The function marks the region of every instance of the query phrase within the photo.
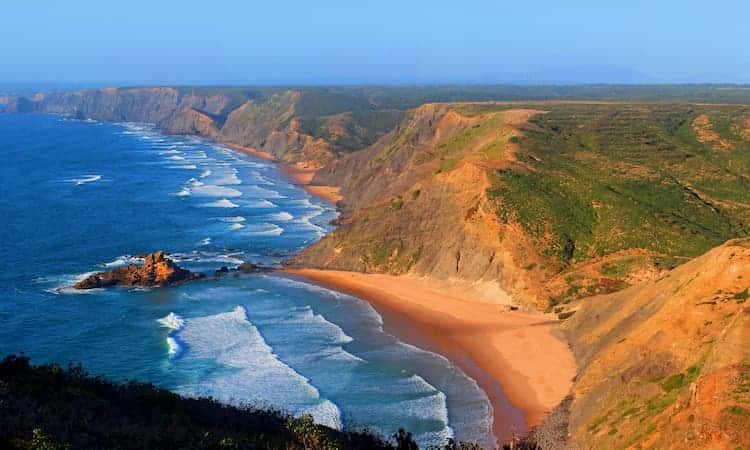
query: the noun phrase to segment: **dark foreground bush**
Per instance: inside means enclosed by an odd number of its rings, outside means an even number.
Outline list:
[[[89,376],[79,367],[62,368],[56,365],[32,366],[26,357],[9,356],[0,362],[0,449],[77,449],[81,448],[124,449],[152,448],[157,449],[346,449],[391,449],[392,445],[371,434],[336,431],[313,423],[310,417],[295,419],[276,412],[226,406],[210,399],[187,399],[149,384],[130,382],[122,384],[112,383],[102,378]],[[409,449],[409,442],[398,441],[399,447]]]
[[[207,398],[196,399],[186,398],[149,384],[140,382],[114,383],[103,378],[89,375],[78,365],[65,369],[56,364],[32,366],[28,358],[11,355],[0,361],[0,449],[49,450],[86,449],[317,449],[325,450],[346,449],[372,449],[419,450],[412,435],[402,430],[392,436],[391,443],[369,432],[340,432],[314,423],[310,416],[295,418],[273,411],[228,406]],[[537,446],[538,437],[534,433],[503,448],[517,450],[536,450],[556,447]],[[479,450],[477,445],[448,441],[443,450]]]

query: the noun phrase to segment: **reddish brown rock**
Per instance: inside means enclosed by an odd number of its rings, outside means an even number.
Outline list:
[[[179,267],[165,256],[163,250],[145,256],[144,264],[140,266],[132,264],[105,272],[96,273],[73,285],[77,289],[87,289],[117,286],[132,286],[155,287],[168,286],[206,277],[201,273],[195,273]]]

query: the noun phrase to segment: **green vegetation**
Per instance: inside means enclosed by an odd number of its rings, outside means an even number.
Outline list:
[[[344,433],[314,424],[309,416],[297,419],[271,411],[229,407],[209,399],[188,399],[150,385],[139,383],[113,384],[101,378],[88,376],[79,366],[64,369],[56,365],[31,366],[27,358],[8,356],[0,364],[0,448],[60,450],[71,448],[165,448],[268,449],[275,448],[298,449],[336,449],[340,448],[387,449],[393,446],[368,433],[352,432]],[[403,434],[397,444],[404,445],[414,444],[409,435]]]
[[[444,171],[451,169],[461,160],[464,154],[472,143],[483,137],[495,132],[501,127],[500,119],[494,116],[473,125],[457,133],[452,134],[438,142],[434,152],[424,153],[418,158],[417,163],[423,164],[438,158],[441,162],[441,170]],[[503,155],[504,149],[504,145],[501,139],[494,139],[480,148],[480,153],[487,159],[496,159]],[[456,109],[462,111],[461,106]]]
[[[324,139],[332,143],[334,150],[341,152],[350,152],[362,149],[372,144],[378,139],[396,127],[405,118],[405,112],[391,109],[383,110],[368,110],[349,111],[335,115],[325,116],[306,115],[301,117],[301,131],[314,137]]]
[[[750,411],[742,407],[737,405],[732,405],[734,406],[726,407],[724,411],[730,414],[736,415],[744,417],[750,416]]]
[[[693,121],[701,114],[708,115],[712,123],[734,123],[750,114],[750,108],[741,106],[652,105],[621,104],[616,105],[544,105],[550,113],[534,116],[520,141],[519,166],[493,173],[493,185],[487,194],[496,200],[498,217],[504,221],[517,220],[537,242],[545,255],[558,262],[559,269],[569,262],[581,261],[631,248],[649,249],[668,258],[696,256],[732,237],[747,236],[750,232],[750,179],[745,174],[750,173],[750,142],[743,139],[728,125],[713,127],[723,140],[732,144],[732,150],[719,149],[710,142],[700,143],[693,128]],[[603,268],[613,274],[620,274],[626,267],[611,266]]]
[[[227,449],[303,449],[307,450],[368,449],[419,450],[411,434],[401,429],[387,442],[366,431],[340,432],[314,423],[311,416],[294,418],[272,411],[227,406],[206,398],[197,399],[185,398],[152,385],[132,381],[122,384],[112,383],[100,377],[92,377],[79,367],[64,369],[57,365],[32,366],[26,357],[8,356],[0,362],[0,448],[24,450],[64,450],[82,448],[130,449],[136,448]],[[447,450],[479,450],[477,445],[449,440],[443,448]],[[537,450],[537,446],[526,437],[512,448],[520,450]]]
[[[681,389],[687,386],[696,380],[702,368],[702,362],[693,366],[689,367],[685,373],[674,374],[661,383],[662,388],[667,392],[670,392],[677,389]]]
[[[632,266],[639,261],[640,258],[629,257],[625,257],[617,260],[608,262],[602,265],[601,272],[603,275],[615,278],[619,278],[623,276],[628,274]]]
[[[415,249],[405,249],[401,240],[397,239],[391,239],[365,252],[362,258],[364,264],[372,269],[376,269],[393,273],[405,273],[419,260],[421,252],[419,248]]]
[[[588,431],[594,434],[598,432],[602,424],[603,425],[607,420],[607,416],[600,416],[595,419],[590,423],[588,427]]]

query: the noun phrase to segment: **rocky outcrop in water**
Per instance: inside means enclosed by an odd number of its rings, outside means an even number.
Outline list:
[[[102,288],[116,286],[129,286],[158,287],[174,285],[189,281],[200,279],[206,276],[201,273],[195,273],[179,267],[172,261],[168,259],[162,250],[152,254],[146,255],[142,266],[132,264],[105,272],[96,273],[73,285],[77,289],[85,289]]]

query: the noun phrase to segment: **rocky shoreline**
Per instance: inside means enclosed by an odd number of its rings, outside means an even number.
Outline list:
[[[181,268],[170,259],[164,251],[158,251],[151,254],[143,255],[144,264],[131,264],[110,270],[93,274],[74,284],[74,288],[82,290],[123,286],[156,287],[164,287],[176,285],[187,282],[205,279],[207,274]],[[257,273],[271,270],[272,269],[250,262],[244,262],[235,268],[222,267],[214,272],[213,277],[217,278],[230,273]]]
[[[108,271],[96,273],[76,283],[74,287],[81,290],[119,286],[130,286],[155,287],[168,286],[205,278],[205,274],[192,272],[177,266],[174,262],[167,258],[163,250],[144,256],[144,265],[131,264]]]

